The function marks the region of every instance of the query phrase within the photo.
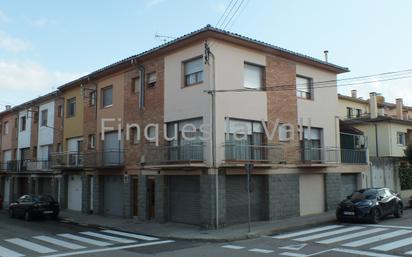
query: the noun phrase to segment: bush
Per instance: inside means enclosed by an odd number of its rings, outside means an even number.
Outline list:
[[[412,168],[410,167],[406,168],[400,168],[399,173],[401,186],[401,190],[408,190],[412,189]]]

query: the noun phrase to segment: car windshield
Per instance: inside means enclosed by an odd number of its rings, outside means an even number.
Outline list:
[[[39,196],[35,196],[32,198],[36,201],[41,202],[52,202],[55,200],[50,196],[45,195],[41,195]]]
[[[374,189],[368,189],[364,190],[360,190],[353,193],[350,197],[351,200],[359,201],[360,200],[370,200],[375,199],[378,193],[378,190]]]

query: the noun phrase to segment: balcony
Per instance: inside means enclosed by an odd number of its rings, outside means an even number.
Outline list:
[[[277,164],[285,162],[285,153],[283,145],[255,145],[247,144],[241,141],[229,141],[224,144],[225,154],[225,163],[242,163],[247,162],[264,163]]]
[[[0,164],[0,170],[4,172],[48,172],[52,171],[51,168],[51,162],[47,160],[12,160],[14,161],[9,161],[5,163]]]
[[[164,165],[179,164],[183,164],[204,163],[204,144],[201,142],[197,142],[195,143],[187,143],[180,145],[154,146],[147,147],[145,155],[145,164],[150,165]]]
[[[306,164],[337,164],[341,163],[348,164],[367,164],[367,149],[342,149],[334,147],[326,147],[322,148],[306,148],[300,150],[300,162]]]
[[[118,167],[124,165],[124,151],[118,150],[106,150],[104,151],[93,151],[84,153],[82,152],[68,152],[56,153],[52,154],[51,163],[51,167],[55,169],[78,169],[85,168],[108,167]]]

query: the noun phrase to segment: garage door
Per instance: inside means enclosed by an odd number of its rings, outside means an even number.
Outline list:
[[[49,178],[39,178],[39,194],[48,195],[52,195],[52,190],[51,179]]]
[[[104,213],[108,215],[117,216],[123,216],[123,183],[122,176],[105,176],[104,179]]]
[[[229,224],[244,223],[248,221],[248,207],[247,184],[246,176],[226,176],[226,223]],[[268,215],[267,200],[267,189],[266,176],[252,176],[251,187],[251,215],[252,221],[257,221],[266,220]]]
[[[356,174],[342,174],[341,177],[341,195],[342,199],[346,198],[347,196],[351,194],[358,189],[357,186],[357,179],[358,175]]]
[[[325,201],[324,178],[324,174],[304,174],[306,175],[300,175],[299,183],[300,182],[299,188],[300,192],[300,212],[301,216],[312,214],[321,213],[325,211]]]
[[[80,211],[82,210],[82,179],[80,175],[72,175],[68,176],[68,208],[69,210]]]
[[[200,181],[199,176],[169,176],[170,196],[170,217],[171,221],[189,224],[200,224]]]

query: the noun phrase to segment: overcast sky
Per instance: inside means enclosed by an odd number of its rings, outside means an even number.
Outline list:
[[[153,35],[158,34],[175,37],[194,31],[208,24],[215,25],[231,0],[205,0],[201,1],[185,0],[176,1],[168,0],[82,0],[58,1],[52,0],[32,1],[14,0],[0,2],[0,110],[7,104],[15,105],[48,92],[68,81],[129,56],[151,48],[163,42]],[[313,1],[290,0],[286,1],[244,0],[239,13],[226,28],[237,33],[318,58],[323,59],[323,50],[329,49],[329,61],[350,68],[350,73],[339,76],[339,78],[351,77],[412,68],[412,14],[412,1],[407,0],[387,1],[380,0]],[[412,79],[398,80],[338,88],[341,93],[349,94],[351,89],[358,89],[360,95],[366,98],[369,92],[375,91],[383,94],[389,101],[402,96],[407,104],[412,105]]]

